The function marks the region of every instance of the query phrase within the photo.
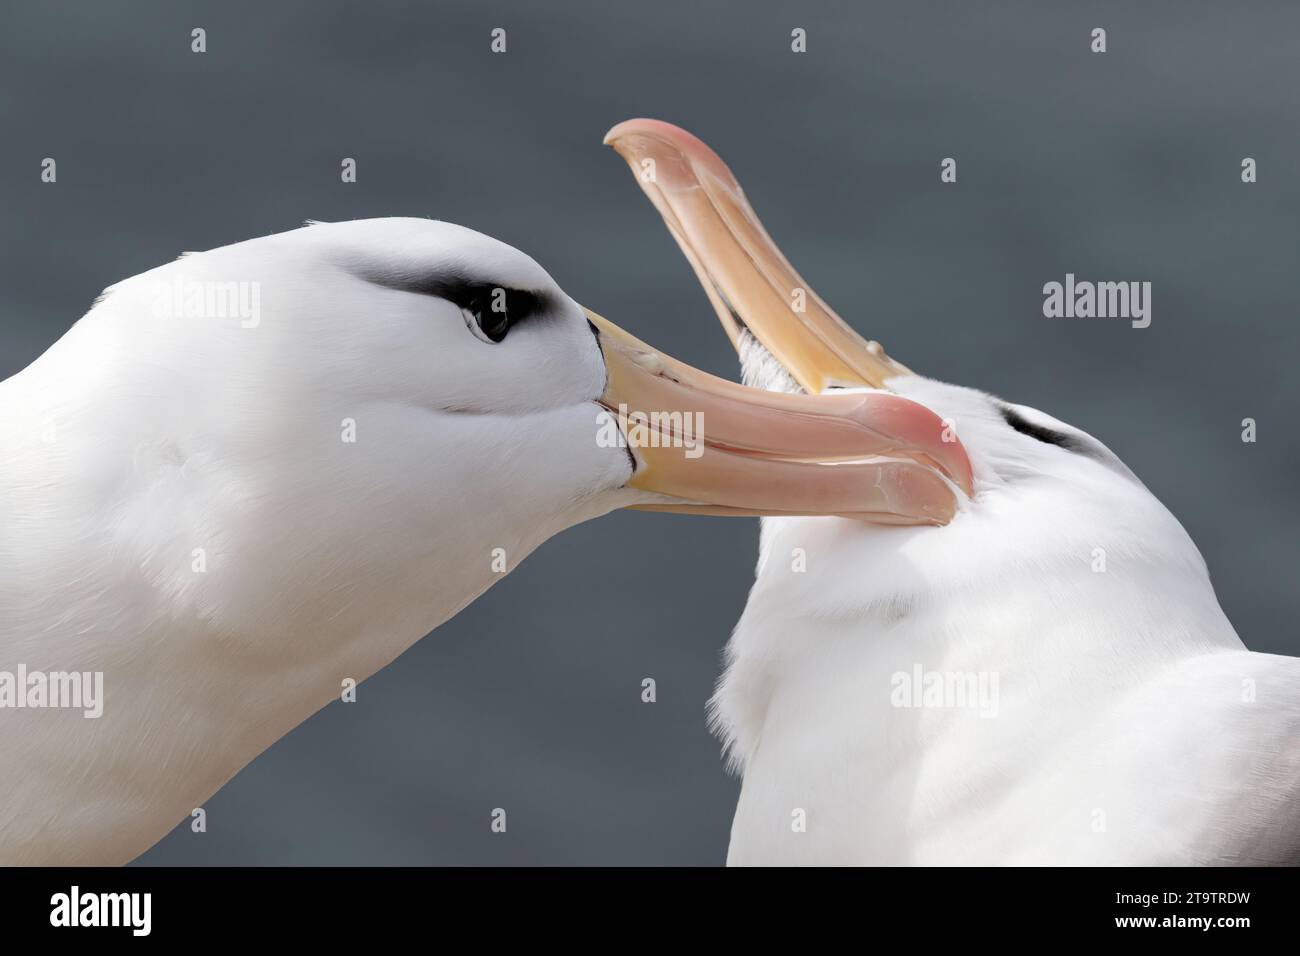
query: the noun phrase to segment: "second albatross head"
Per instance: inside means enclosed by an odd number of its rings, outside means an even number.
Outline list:
[[[806,284],[765,231],[730,169],[708,146],[683,129],[657,120],[633,119],[615,126],[604,139],[626,160],[695,271],[737,351],[745,384],[788,394],[898,396],[928,410],[943,442],[959,442],[966,469],[958,483],[973,496],[958,496],[960,517],[941,528],[918,528],[903,534],[881,535],[860,523],[808,520],[765,522],[765,548],[779,531],[786,543],[818,542],[823,563],[843,573],[815,575],[820,591],[808,595],[810,604],[867,606],[915,593],[944,594],[1052,568],[1059,578],[1084,568],[1102,543],[1110,551],[1205,580],[1205,562],[1177,521],[1117,457],[1097,439],[1038,410],[919,375],[888,356],[877,342],[864,340]],[[783,607],[790,607],[790,590],[813,585],[796,581],[784,584]]]

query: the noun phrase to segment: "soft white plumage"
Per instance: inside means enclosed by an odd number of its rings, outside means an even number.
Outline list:
[[[343,679],[364,680],[500,578],[490,551],[501,548],[510,569],[549,536],[578,521],[655,495],[624,489],[632,468],[625,448],[599,448],[593,438],[606,371],[584,314],[531,259],[500,242],[456,226],[417,218],[317,225],[193,255],[119,283],[38,361],[0,386],[0,668],[104,672],[105,716],[86,720],[78,710],[6,710],[0,741],[0,860],[4,863],[122,863],[147,848],[267,746],[340,693]],[[484,345],[452,302],[376,285],[364,275],[440,275],[452,271],[553,295],[557,307],[543,319],[519,325],[499,346]],[[156,299],[175,280],[260,283],[260,318],[159,316]],[[355,422],[356,442],[344,442],[345,419]]]
[[[727,165],[699,139],[665,122],[631,119],[605,137],[628,162],[700,278],[741,359],[745,383],[782,392],[898,394],[928,409],[944,424],[944,441],[963,448],[974,480],[951,522],[942,527],[882,528],[840,518],[764,517],[757,580],[728,648],[728,666],[712,704],[713,718],[743,779],[728,858],[734,864],[1101,864],[1290,863],[1300,861],[1300,659],[1247,652],[1218,605],[1204,561],[1181,525],[1115,455],[1090,436],[1035,410],[914,374],[859,337],[811,290],[768,236]]]
[[[1045,443],[1006,424],[998,399],[914,375],[888,384],[954,422],[975,470],[976,496],[945,528],[872,528],[837,518],[764,518],[757,580],[728,649],[729,665],[714,701],[715,714],[743,780],[728,859],[732,864],[1132,864],[1285,863],[1300,860],[1300,659],[1247,652],[1218,605],[1201,555],[1177,521],[1122,464],[1092,438],[1035,410],[1014,406],[1027,419],[1078,439],[1083,452]],[[927,674],[996,675],[996,712],[974,705],[897,707],[898,674],[911,675],[919,664]],[[744,367],[748,383],[786,389],[791,380],[751,341]],[[791,569],[796,547],[806,552],[806,572]],[[806,832],[794,832],[792,812],[806,812]]]

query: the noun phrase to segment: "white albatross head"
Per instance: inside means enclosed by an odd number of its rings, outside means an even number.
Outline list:
[[[55,522],[93,528],[105,550],[144,579],[140,598],[163,616],[191,607],[224,630],[262,634],[291,605],[296,633],[379,631],[408,643],[463,607],[550,535],[617,507],[747,514],[856,514],[897,523],[942,523],[956,507],[943,470],[965,468],[961,448],[932,441],[929,412],[891,396],[788,397],[744,388],[677,363],[578,305],[528,255],[469,229],[426,219],[394,218],[319,224],[190,255],[111,286],[82,321],[31,367],[3,384],[14,403],[29,406],[26,421],[55,423],[58,443],[31,442],[11,458],[16,483],[59,492],[38,506]],[[897,453],[890,460],[837,464],[880,449]],[[208,564],[203,575],[192,572],[196,553]],[[380,664],[395,646],[384,640],[376,660]]]
[[[800,607],[812,614],[906,604],[915,597],[938,599],[1021,576],[1044,582],[1090,570],[1101,551],[1119,563],[1135,562],[1176,575],[1189,571],[1208,583],[1203,559],[1178,522],[1111,451],[1095,438],[1036,409],[918,375],[885,354],[879,343],[862,340],[801,278],[765,231],[728,166],[705,144],[683,129],[659,121],[639,119],[618,124],[604,138],[627,161],[694,269],[739,355],[745,385],[791,394],[899,395],[930,411],[941,441],[959,441],[969,459],[972,495],[958,495],[958,515],[942,526],[885,529],[834,518],[780,518],[764,520],[761,568],[769,557],[784,567],[795,546],[817,555],[823,574],[760,576],[750,606],[763,598],[766,585],[781,581],[773,600],[787,610]],[[657,174],[652,180],[639,174],[650,160]]]

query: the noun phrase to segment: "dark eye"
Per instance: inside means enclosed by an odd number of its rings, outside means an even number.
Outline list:
[[[462,308],[466,315],[467,322],[478,338],[493,344],[501,342],[506,336],[512,323],[510,295],[507,290],[500,288],[491,288],[473,296]]]
[[[443,299],[459,307],[467,326],[475,337],[488,344],[495,344],[503,341],[511,328],[535,316],[545,314],[553,303],[545,291],[502,287],[490,281],[475,280],[456,272],[446,272],[429,275],[392,274],[380,272],[359,274],[365,279],[378,285],[411,293],[428,295]]]

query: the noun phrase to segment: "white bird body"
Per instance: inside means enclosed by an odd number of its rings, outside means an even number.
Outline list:
[[[837,518],[764,518],[759,573],[728,650],[729,666],[715,699],[715,716],[744,779],[727,860],[733,864],[1133,864],[1282,863],[1300,860],[1300,659],[1247,652],[1219,607],[1200,554],[1172,515],[1123,468],[1031,440],[1008,427],[983,394],[915,377],[889,383],[955,423],[975,467],[976,500],[943,529],[872,528]],[[918,670],[994,690],[986,699],[908,699]]]
[[[745,384],[784,393],[899,395],[928,410],[942,423],[944,441],[964,447],[971,479],[952,520],[937,527],[883,527],[836,517],[764,517],[756,582],[728,648],[728,666],[711,705],[713,721],[743,782],[727,860],[735,864],[1175,864],[1300,862],[1300,658],[1250,653],[1218,605],[1203,558],[1179,523],[1118,458],[1095,439],[1040,412],[913,374],[853,331],[809,288],[769,237],[725,162],[687,131],[655,120],[630,120],[613,128],[605,139],[625,158],[697,273],[740,357]]]

